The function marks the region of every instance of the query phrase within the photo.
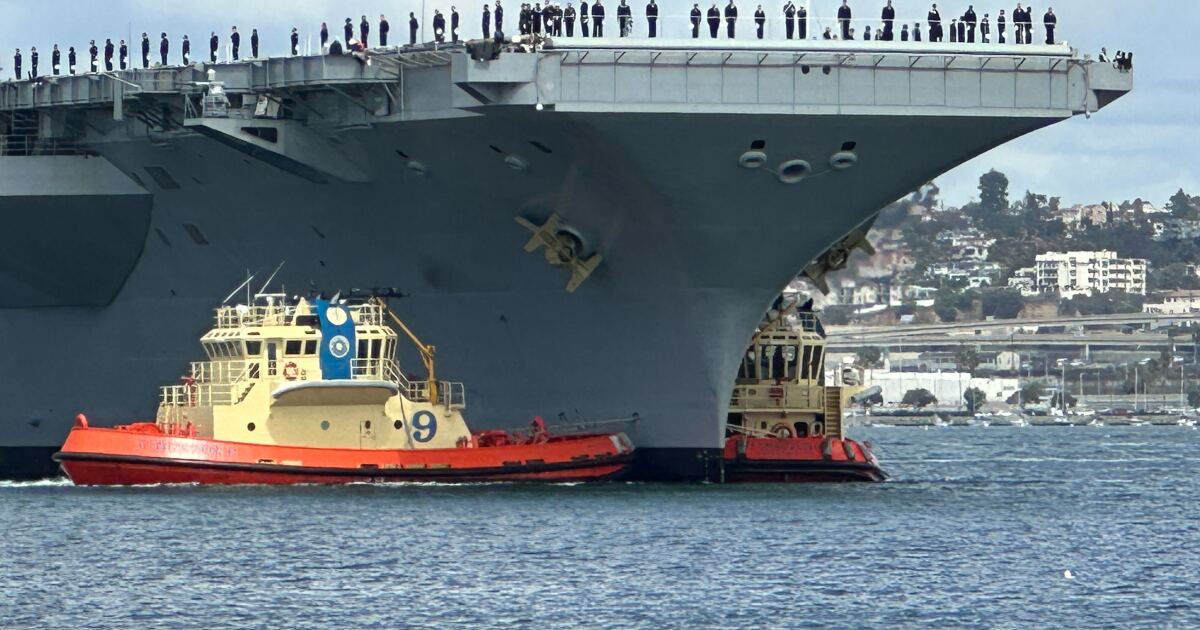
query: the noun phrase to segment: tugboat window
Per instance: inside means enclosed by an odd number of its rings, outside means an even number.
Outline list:
[[[305,340],[304,353],[306,355],[315,355],[317,352],[317,344],[316,340]]]
[[[371,358],[380,358],[380,355],[382,344],[381,340],[376,339],[371,342],[372,350]]]
[[[300,355],[302,352],[302,342],[298,340],[291,340],[286,342],[285,350],[285,354],[290,355]]]
[[[261,341],[246,341],[247,354],[250,356],[257,356],[261,354]]]

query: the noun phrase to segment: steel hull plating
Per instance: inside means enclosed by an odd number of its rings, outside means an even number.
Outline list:
[[[158,147],[145,139],[113,139],[94,148],[153,194],[154,210],[139,260],[112,304],[102,307],[4,310],[0,315],[7,350],[0,371],[11,389],[2,446],[48,446],[62,442],[74,414],[84,409],[101,423],[153,416],[156,388],[181,375],[215,306],[251,270],[268,270],[287,260],[281,279],[289,292],[396,286],[408,295],[392,304],[438,350],[440,373],[468,384],[468,417],[481,428],[522,424],[535,415],[594,420],[640,416],[638,425],[626,429],[644,457],[660,459],[637,467],[658,478],[711,478],[738,358],[766,307],[804,265],[896,197],[995,145],[1056,121],[1052,118],[846,116],[556,113],[519,109],[464,119],[393,124],[337,131],[338,142],[368,169],[371,183],[314,183],[253,159],[209,138],[193,134]],[[605,260],[575,294],[566,293],[567,273],[521,250],[529,235],[514,221],[518,215],[539,222],[555,211]],[[818,173],[795,185],[783,184],[767,170],[740,169],[737,158],[756,140],[764,141],[772,163],[801,158],[819,166]],[[857,142],[858,165],[843,172],[821,166],[846,142]],[[506,154],[518,154],[528,167],[519,171],[504,162]],[[62,358],[44,371],[29,358]],[[76,262],[81,267],[108,264],[99,256]],[[163,169],[171,180],[148,177],[147,167]],[[405,167],[414,158],[427,168],[423,175]]]

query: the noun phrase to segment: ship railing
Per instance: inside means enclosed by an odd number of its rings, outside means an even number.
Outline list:
[[[173,407],[190,407],[224,405],[229,405],[234,402],[233,389],[232,385],[226,384],[193,383],[161,387],[160,406]]]
[[[215,320],[216,328],[235,328],[251,325],[289,325],[297,314],[297,304],[248,305],[224,306],[216,309]],[[354,320],[359,325],[367,325],[380,326],[384,324],[384,313],[380,306],[373,304],[356,304],[348,306]]]
[[[432,401],[429,381],[408,377],[401,371],[397,362],[392,359],[369,359],[355,359],[351,361],[351,375],[354,380],[382,380],[397,384],[401,393],[408,399],[418,403]],[[440,404],[452,409],[460,409],[465,407],[465,386],[462,382],[438,381],[437,386],[437,399]]]
[[[0,135],[0,156],[19,156],[23,157],[36,156],[68,156],[93,154],[94,152],[78,141],[73,139],[49,139],[24,135]]]
[[[243,381],[250,375],[251,369],[250,363],[246,361],[207,361],[203,362],[191,362],[189,376],[195,383],[223,384],[231,384]]]
[[[811,410],[822,411],[824,407],[824,388],[817,385],[783,383],[783,384],[765,383],[738,385],[734,387],[730,405],[732,410],[744,411],[751,410]]]

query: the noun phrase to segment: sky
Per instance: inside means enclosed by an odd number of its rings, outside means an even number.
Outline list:
[[[1082,116],[1011,142],[965,164],[936,180],[947,204],[960,204],[977,196],[978,177],[992,167],[1009,175],[1011,198],[1028,190],[1062,198],[1065,203],[1088,203],[1143,198],[1161,206],[1179,187],[1200,195],[1200,78],[1196,26],[1200,24],[1200,2],[1187,0],[1062,0],[1051,3],[1059,20],[1059,36],[1085,52],[1128,50],[1136,52],[1135,90],[1086,121]],[[391,20],[393,40],[405,37],[407,12],[430,16],[436,7],[447,13],[452,0],[207,0],[198,3],[169,0],[60,0],[50,3],[27,0],[0,0],[0,67],[11,68],[13,49],[37,46],[47,67],[52,44],[75,45],[84,64],[88,40],[97,39],[101,48],[105,37],[139,40],[143,30],[156,42],[158,33],[167,31],[177,52],[181,33],[189,33],[195,51],[206,51],[206,36],[214,30],[225,39],[236,23],[247,47],[250,28],[259,28],[264,53],[286,53],[290,28],[298,26],[305,40],[315,37],[323,20],[336,35],[346,17],[369,16],[374,24],[382,12]],[[685,16],[692,3],[687,0],[659,0],[660,12],[668,36],[686,28],[685,21],[668,22],[666,15]],[[479,36],[481,0],[455,3],[463,17],[462,36]],[[922,0],[894,0],[898,21],[922,20],[930,4]],[[850,0],[857,17],[876,17],[885,0]],[[809,0],[813,16],[834,16],[840,0]],[[1013,0],[974,3],[978,15],[1015,7]],[[938,2],[944,19],[961,14],[969,3],[955,0]],[[740,1],[743,32],[750,36],[750,18],[756,3]],[[504,0],[506,24],[515,24],[517,0]],[[779,14],[783,0],[763,4],[768,16]],[[606,0],[610,24],[615,21],[615,0]],[[631,0],[638,15],[647,0]],[[1035,15],[1041,16],[1047,5],[1034,2]]]

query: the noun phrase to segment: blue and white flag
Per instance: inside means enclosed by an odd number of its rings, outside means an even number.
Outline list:
[[[352,378],[352,361],[355,357],[356,340],[355,335],[355,324],[348,308],[342,305],[330,304],[328,300],[318,299],[314,301],[320,321],[322,338],[320,353],[320,366],[323,380],[347,380]]]

